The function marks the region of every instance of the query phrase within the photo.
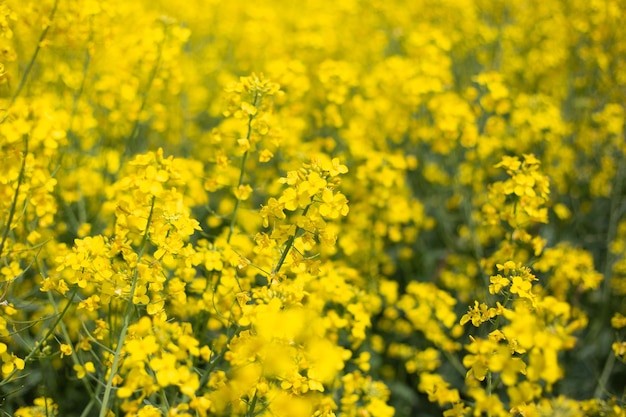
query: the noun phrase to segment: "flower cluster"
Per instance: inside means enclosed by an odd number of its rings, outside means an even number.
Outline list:
[[[572,415],[626,417],[624,374],[626,359],[626,188],[625,105],[626,20],[619,0],[493,2],[472,0],[441,3],[424,1],[245,1],[0,0],[0,416],[248,417],[537,416]]]

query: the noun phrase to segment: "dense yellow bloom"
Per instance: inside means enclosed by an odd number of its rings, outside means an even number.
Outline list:
[[[626,35],[623,8],[617,0],[445,1],[243,1],[0,0],[0,350],[2,409],[7,415],[42,416],[98,413],[99,417],[168,415],[353,417],[405,415],[625,415],[618,361],[625,361],[626,223],[623,218]],[[31,399],[35,385],[47,397]]]

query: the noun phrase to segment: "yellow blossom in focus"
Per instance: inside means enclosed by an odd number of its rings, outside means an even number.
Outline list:
[[[72,355],[73,352],[71,346],[66,344],[61,344],[60,347],[61,354],[61,358],[65,357],[63,356],[68,356]]]

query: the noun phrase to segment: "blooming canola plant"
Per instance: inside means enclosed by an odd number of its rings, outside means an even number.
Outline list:
[[[626,416],[626,141],[626,9],[616,0],[545,0],[291,1],[0,0],[0,416],[130,416],[353,417],[430,416]]]

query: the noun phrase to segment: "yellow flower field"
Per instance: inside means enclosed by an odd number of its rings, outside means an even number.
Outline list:
[[[223,416],[311,417],[472,416],[626,416],[626,6],[620,0],[337,0],[269,1],[167,0],[0,0],[0,417]]]

